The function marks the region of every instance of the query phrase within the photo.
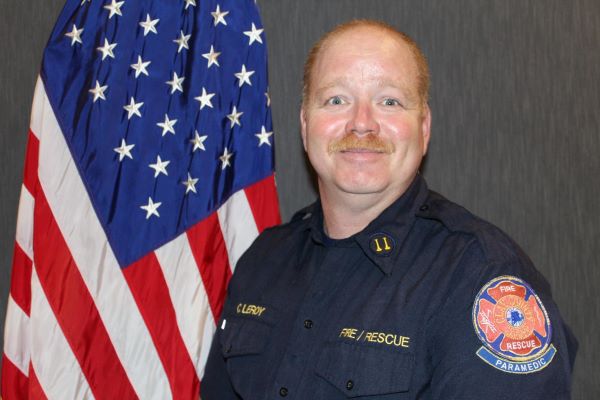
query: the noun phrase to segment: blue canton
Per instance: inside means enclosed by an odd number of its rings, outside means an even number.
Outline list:
[[[47,46],[41,72],[48,96],[98,216],[121,267],[125,267],[178,235],[215,211],[235,192],[272,174],[273,168],[272,124],[267,82],[267,55],[261,21],[254,0],[188,0],[156,1],[136,0],[68,0]]]

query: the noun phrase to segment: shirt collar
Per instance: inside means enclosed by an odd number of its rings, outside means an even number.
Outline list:
[[[310,212],[310,220],[308,226],[311,232],[310,232],[312,240],[317,243],[329,247],[351,247],[356,245],[355,235],[344,239],[332,239],[324,232],[323,213],[320,199],[317,199]]]
[[[411,228],[415,218],[415,214],[423,204],[428,194],[428,188],[424,179],[421,175],[417,175],[407,190],[364,229],[356,234],[346,239],[336,240],[328,238],[323,229],[323,219],[322,208],[319,199],[313,206],[308,227],[311,231],[311,238],[317,243],[327,246],[350,247],[358,244],[366,256],[386,275],[390,275],[396,262],[397,256],[407,235]]]

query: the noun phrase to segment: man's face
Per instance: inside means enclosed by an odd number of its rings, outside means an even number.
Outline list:
[[[420,101],[417,90],[417,67],[411,52],[405,43],[387,33],[372,27],[359,27],[343,33],[326,42],[313,68],[312,79],[307,98],[301,110],[301,130],[304,147],[318,175],[321,194],[379,194],[383,197],[395,198],[402,194],[411,183],[427,150],[430,130],[430,109]]]

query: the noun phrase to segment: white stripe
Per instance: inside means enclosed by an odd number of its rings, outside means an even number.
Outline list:
[[[30,359],[30,340],[29,317],[14,300],[11,294],[9,295],[6,315],[4,337],[4,356],[8,358],[25,376],[28,376],[28,370]]]
[[[40,76],[38,76],[34,93],[30,123],[30,129],[35,136],[39,139],[41,130],[44,125],[44,119],[48,114],[52,114],[52,110],[45,109],[51,106],[44,100],[46,99],[44,86],[42,80]]]
[[[33,258],[33,227],[34,205],[34,199],[30,193],[24,185],[22,185],[19,204],[17,221],[16,236],[16,242],[25,253],[32,261]]]
[[[240,190],[232,195],[225,204],[220,207],[218,211],[218,218],[225,242],[232,271],[234,270],[238,260],[258,235],[258,230],[248,200],[244,191]]]
[[[36,376],[48,399],[89,399],[93,398],[92,392],[79,364],[72,351],[57,321],[44,293],[35,270],[33,268],[31,282],[32,299],[31,308],[31,361]]]
[[[182,235],[155,251],[158,260],[164,275],[175,311],[178,326],[189,355],[194,364],[198,378],[202,378],[206,361],[215,329],[215,324],[208,298],[204,285],[190,247],[186,233]]]
[[[40,148],[39,179],[53,214],[93,299],[110,338],[137,395],[141,398],[171,399],[172,395],[167,377],[149,333],[128,286],[95,213],[54,115],[47,115],[52,111],[43,89],[37,93],[45,97],[41,109],[44,113],[42,125],[37,133],[40,139]]]

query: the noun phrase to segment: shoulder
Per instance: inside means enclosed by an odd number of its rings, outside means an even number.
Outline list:
[[[298,255],[302,250],[309,234],[310,217],[315,207],[315,203],[298,211],[289,222],[266,229],[256,238],[252,244],[244,253],[236,264],[230,288],[232,290],[240,289],[247,290],[247,285],[260,285],[262,281],[268,280],[270,276],[279,274],[281,270],[289,267],[298,259]]]
[[[495,264],[509,263],[517,260],[521,260],[526,263],[532,263],[523,251],[508,235],[495,225],[473,214],[465,208],[447,199],[436,192],[430,191],[426,201],[417,214],[417,218],[430,221],[431,223],[441,225],[448,235],[469,237],[474,246],[480,253],[486,263]]]
[[[424,224],[435,227],[434,232],[442,232],[444,246],[453,246],[460,242],[465,245],[460,254],[460,260],[453,264],[444,259],[438,264],[441,278],[436,281],[444,302],[434,311],[428,322],[428,331],[439,360],[440,370],[449,371],[458,367],[457,374],[467,373],[475,394],[479,390],[488,390],[479,384],[483,380],[507,381],[518,374],[545,371],[528,375],[528,380],[522,380],[523,389],[541,381],[553,382],[562,387],[568,387],[568,380],[577,348],[577,342],[565,323],[553,298],[549,283],[519,246],[502,230],[434,192],[430,192],[417,217]],[[456,254],[442,249],[438,254]]]
[[[257,238],[247,252],[263,252],[267,251],[271,252],[283,246],[288,246],[292,243],[298,241],[303,235],[301,234],[309,228],[311,218],[317,206],[316,202],[297,211],[290,220],[289,222],[265,229]]]
[[[443,242],[445,247],[462,246],[461,250],[454,248],[446,253],[458,254],[459,260],[450,267],[444,267],[446,273],[452,274],[452,285],[461,285],[464,289],[465,299],[471,298],[484,286],[489,282],[501,276],[511,276],[523,280],[531,285],[539,292],[550,297],[551,293],[550,285],[545,278],[536,268],[531,260],[515,241],[499,228],[491,223],[473,214],[465,208],[448,200],[438,193],[430,191],[423,206],[417,214],[417,218],[421,223],[434,226],[436,232],[442,231],[445,238]]]

